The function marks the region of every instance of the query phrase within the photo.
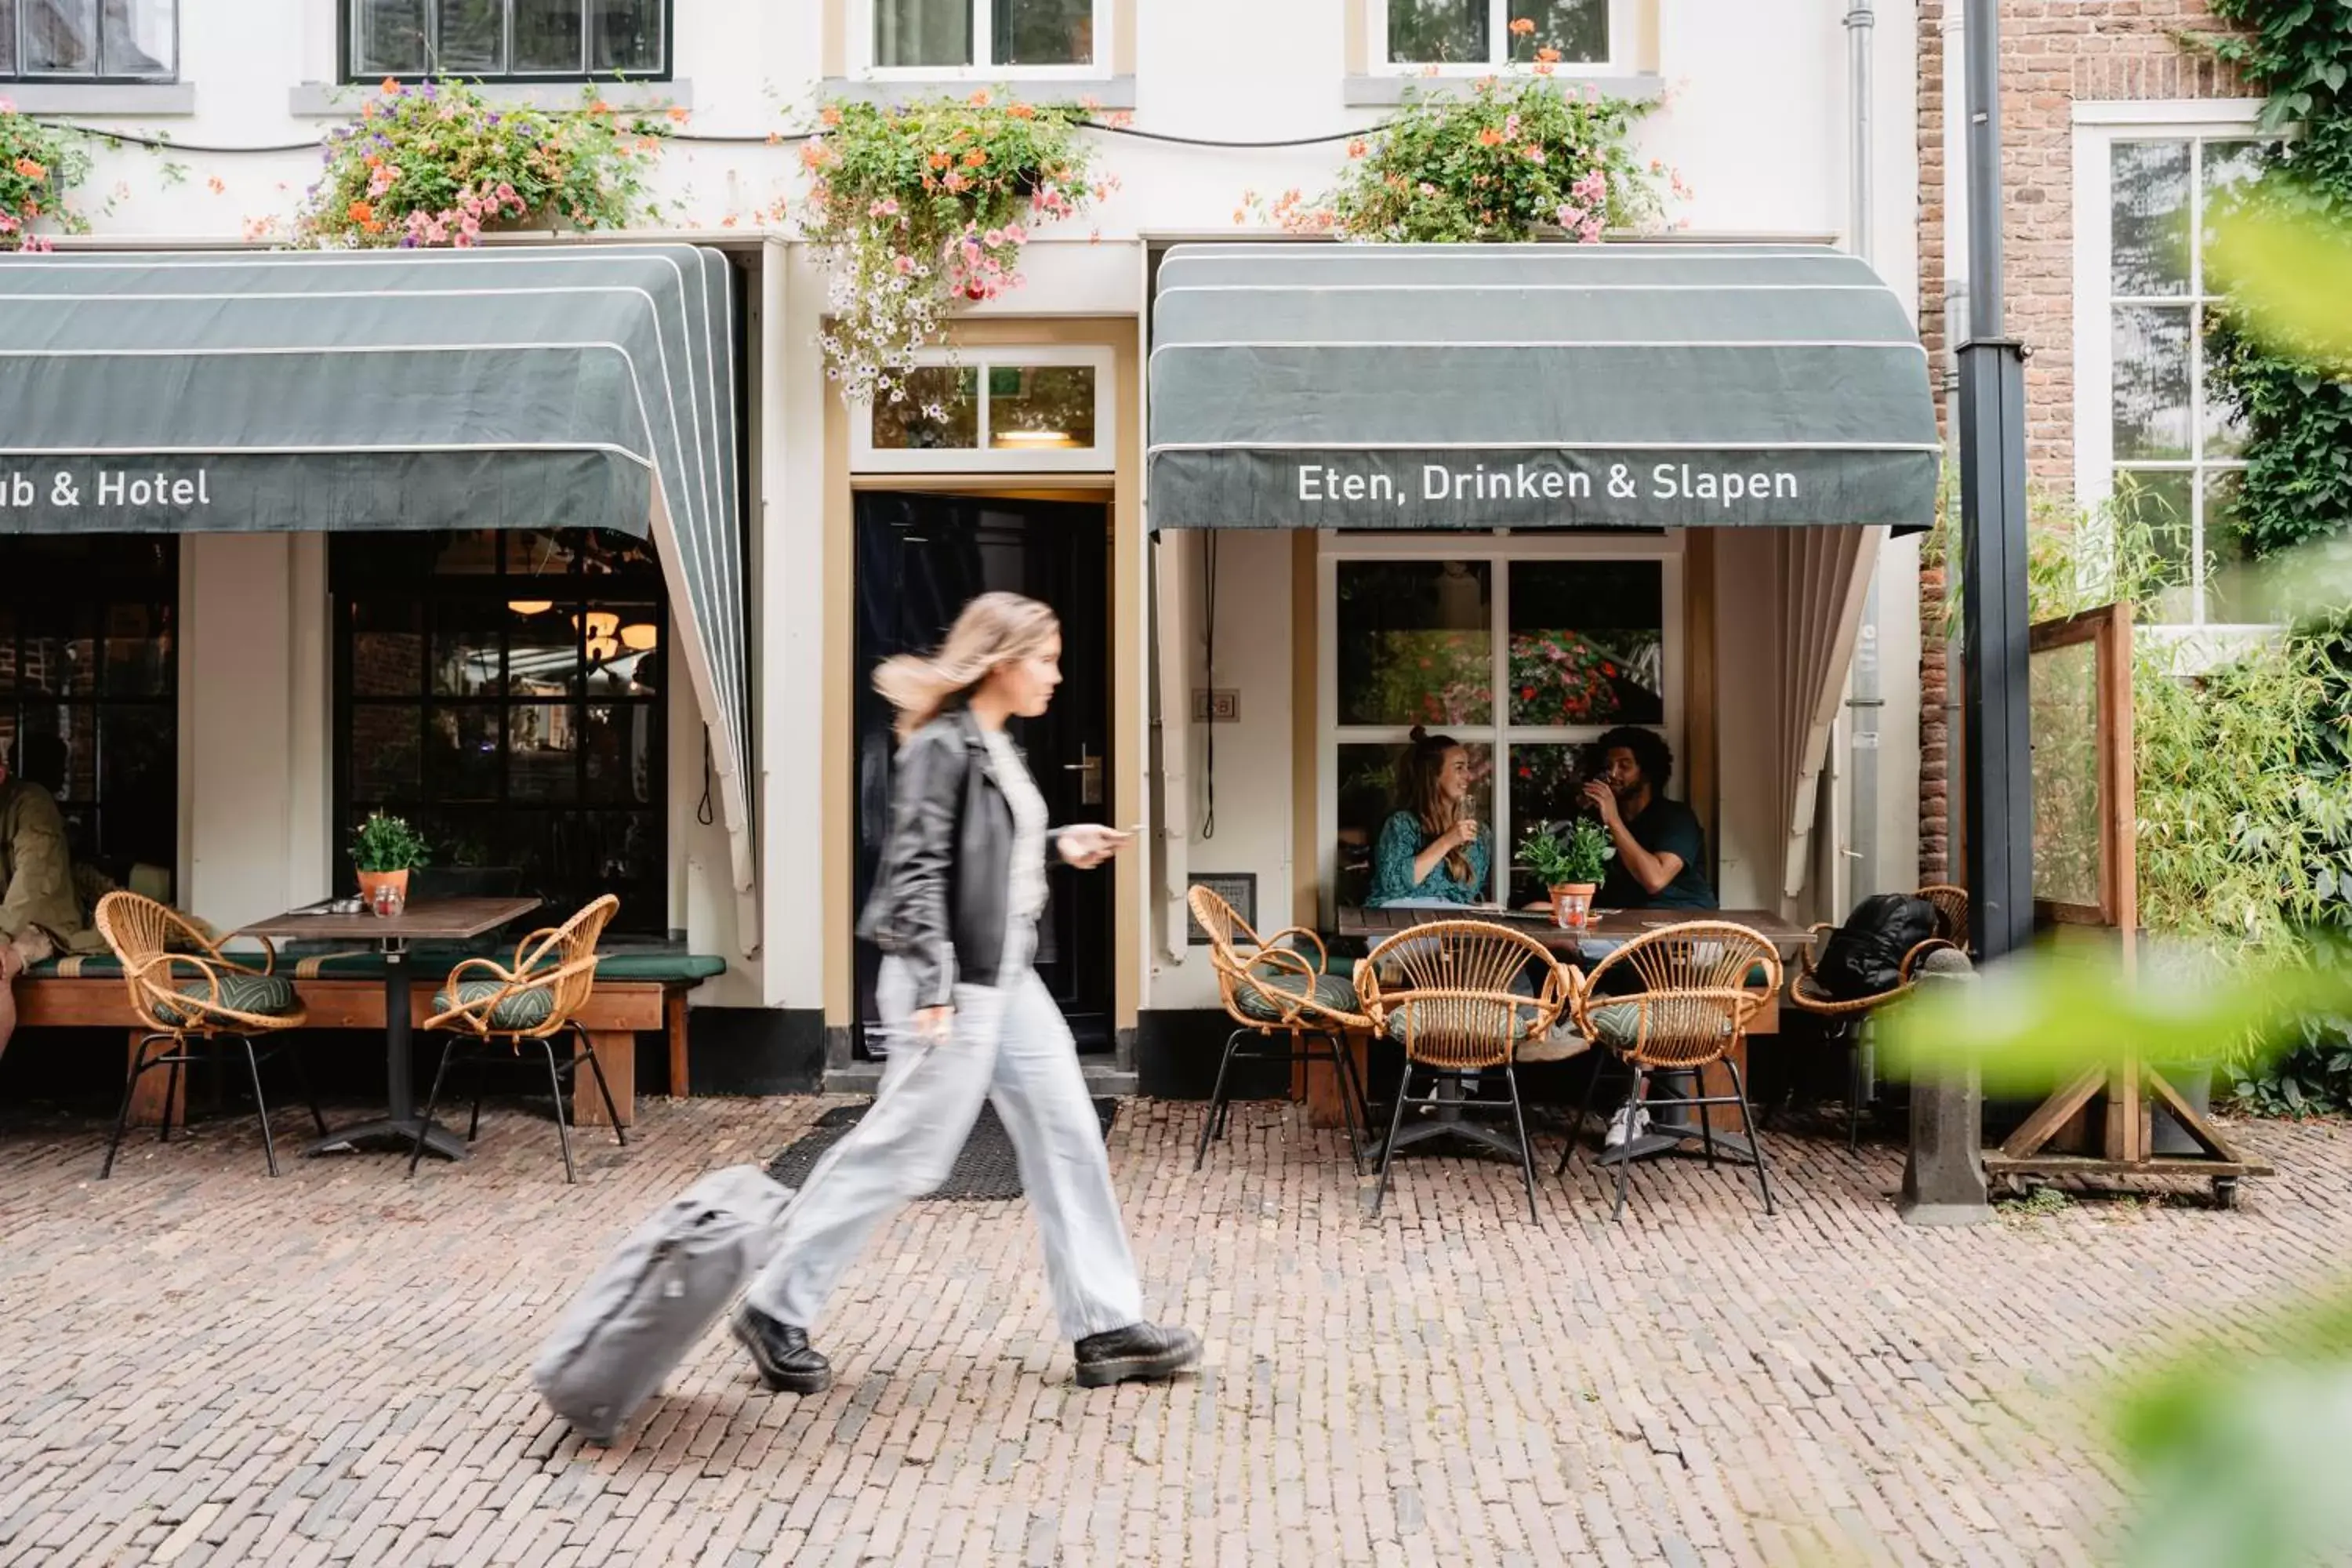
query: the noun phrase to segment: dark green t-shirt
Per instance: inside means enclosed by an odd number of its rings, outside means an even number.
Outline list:
[[[1643,889],[1619,856],[1610,862],[1598,900],[1600,907],[1614,909],[1652,908],[1716,909],[1717,899],[1706,875],[1704,832],[1695,814],[1683,803],[1654,796],[1646,808],[1626,825],[1636,842],[1652,854],[1675,854],[1682,862],[1681,869],[1666,887],[1653,896]]]

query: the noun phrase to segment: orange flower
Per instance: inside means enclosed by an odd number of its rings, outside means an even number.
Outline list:
[[[1536,50],[1536,58],[1538,62],[1557,64],[1562,58],[1561,53],[1557,47],[1544,47]]]
[[[226,190],[226,184],[218,175],[208,178],[207,183],[208,189],[215,195],[224,194]]]
[[[364,226],[373,221],[374,215],[373,205],[365,200],[355,200],[350,204],[347,209],[347,216],[352,221]]]
[[[48,171],[43,164],[28,157],[20,157],[16,162],[14,167],[16,174],[26,179],[37,180],[46,178]]]
[[[839,108],[832,105],[826,105],[820,111],[820,121],[828,128],[836,127],[842,122],[843,115]]]
[[[398,96],[402,90],[401,85],[395,77],[388,76],[382,79],[381,89],[385,96]]]
[[[984,165],[989,161],[985,150],[976,148],[965,153],[962,161],[963,164],[968,167],[977,168]]]
[[[613,112],[611,106],[604,100],[600,99],[593,101],[588,108],[588,112],[596,115],[607,115]]]
[[[782,139],[780,132],[771,132],[766,138],[766,143],[772,146],[780,144]]]
[[[1015,119],[1026,121],[1034,119],[1037,111],[1034,107],[1026,103],[1017,102],[1008,107],[1007,113]]]
[[[674,122],[683,124],[688,120],[690,111],[682,105],[673,105],[667,110],[667,117]]]
[[[1480,131],[1479,141],[1482,145],[1490,147],[1499,145],[1506,140],[1501,131],[1492,126]]]
[[[1350,140],[1347,146],[1347,155],[1352,159],[1359,159],[1367,155],[1369,149],[1367,142],[1360,138]]]
[[[991,94],[988,89],[982,89],[976,91],[971,96],[969,102],[975,107],[987,107],[991,101]]]
[[[928,162],[929,167],[936,170],[949,167],[953,162],[952,154],[942,152],[935,152],[929,155]]]
[[[1533,18],[1523,16],[1513,18],[1508,25],[1508,32],[1515,37],[1525,37],[1532,35],[1537,28]]]

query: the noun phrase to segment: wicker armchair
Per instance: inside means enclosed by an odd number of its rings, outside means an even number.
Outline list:
[[[275,950],[265,939],[258,970],[224,955],[215,941],[174,910],[136,893],[118,889],[101,897],[94,912],[94,925],[121,964],[133,1015],[148,1032],[129,1068],[123,1099],[99,1177],[110,1177],[141,1078],[152,1068],[166,1068],[170,1076],[158,1135],[167,1142],[183,1067],[216,1060],[229,1044],[241,1045],[252,1087],[269,1174],[279,1174],[259,1067],[283,1051],[288,1053],[320,1136],[328,1131],[297,1056],[290,1054],[289,1032],[304,1026],[308,1016],[289,979],[274,973]],[[268,1049],[257,1048],[257,1037],[275,1040]]]
[[[1910,994],[1920,963],[1929,952],[1948,948],[1965,951],[1968,941],[1969,900],[1965,889],[1947,885],[1933,885],[1920,889],[1916,896],[1929,902],[1935,910],[1934,934],[1911,948],[1898,964],[1898,984],[1891,989],[1858,999],[1835,996],[1822,984],[1816,972],[1829,934],[1840,928],[1825,921],[1810,926],[1808,943],[1799,953],[1799,973],[1790,981],[1788,996],[1791,1005],[1823,1021],[1824,1034],[1832,1040],[1843,1040],[1850,1047],[1848,1139],[1850,1152],[1858,1150],[1859,1121],[1864,1095],[1863,1033],[1877,1010]]]
[[[1515,1058],[1521,1045],[1547,1038],[1580,994],[1577,976],[1528,933],[1482,921],[1443,921],[1422,924],[1390,937],[1357,965],[1357,990],[1372,1026],[1402,1049],[1404,1063],[1387,1139],[1382,1147],[1373,1213],[1383,1205],[1396,1151],[1432,1136],[1462,1135],[1517,1156],[1532,1214],[1540,1225],[1531,1151],[1516,1075]],[[1460,1109],[1509,1109],[1517,1138],[1506,1141],[1486,1129],[1455,1119]],[[1507,1100],[1465,1099],[1459,1091],[1497,1068],[1505,1077]],[[1406,1128],[1407,1107],[1433,1109],[1436,1116]],[[1425,1097],[1412,1093],[1417,1076],[1430,1082]],[[1541,981],[1532,991],[1519,989],[1531,972]]]
[[[1738,1107],[1743,1136],[1751,1147],[1765,1212],[1775,1213],[1764,1149],[1757,1131],[1736,1054],[1752,1020],[1780,991],[1783,971],[1773,943],[1755,931],[1729,922],[1699,921],[1658,928],[1616,950],[1593,968],[1576,997],[1576,1018],[1581,1031],[1617,1057],[1630,1071],[1633,1088],[1626,1105],[1642,1112],[1656,1107],[1694,1110],[1709,1167],[1716,1163],[1716,1136],[1706,1110],[1717,1106]],[[1601,1073],[1597,1067],[1555,1175],[1565,1174],[1574,1156]],[[1650,1095],[1653,1074],[1689,1075],[1695,1092],[1686,1097]],[[1734,1092],[1727,1096],[1705,1094],[1705,1069],[1719,1062],[1728,1070]],[[1612,1218],[1621,1217],[1630,1179],[1631,1158],[1619,1157]]]
[[[555,1116],[567,1181],[577,1183],[566,1112],[566,1081],[584,1060],[594,1077],[619,1144],[627,1141],[590,1036],[574,1020],[593,988],[598,938],[618,907],[618,899],[608,893],[588,905],[561,926],[534,931],[521,940],[511,968],[487,958],[465,959],[453,969],[433,1003],[435,1013],[424,1027],[447,1035],[412,1153],[409,1173],[413,1177],[425,1150],[423,1129],[429,1128],[449,1067],[462,1049],[476,1065],[474,1105],[467,1136],[469,1142],[478,1134],[482,1066],[499,1047],[520,1058],[527,1042],[542,1052],[555,1101]],[[575,1054],[559,1060],[554,1040],[568,1032],[577,1039]]]
[[[1195,1170],[1200,1170],[1212,1137],[1223,1137],[1230,1107],[1229,1073],[1235,1061],[1285,1065],[1329,1060],[1337,1073],[1351,1161],[1360,1174],[1365,1156],[1360,1125],[1368,1129],[1369,1117],[1347,1037],[1371,1031],[1347,979],[1328,974],[1328,952],[1318,935],[1298,927],[1262,939],[1223,898],[1208,888],[1195,886],[1187,899],[1194,920],[1210,937],[1211,959],[1224,1008],[1236,1026],[1223,1052],[1206,1120],[1196,1147]],[[1312,954],[1283,944],[1291,940],[1312,945]]]

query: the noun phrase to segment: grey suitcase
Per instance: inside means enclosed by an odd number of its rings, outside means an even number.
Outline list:
[[[611,1443],[634,1414],[653,1395],[772,1254],[780,1222],[795,1194],[748,1163],[709,1173],[632,1233],[577,1296],[535,1361],[530,1375],[547,1405],[593,1443]]]

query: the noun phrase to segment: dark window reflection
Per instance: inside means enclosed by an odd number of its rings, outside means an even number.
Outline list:
[[[460,75],[471,78],[659,76],[668,69],[665,20],[667,0],[353,0],[348,78],[367,83],[383,76]],[[134,0],[149,7],[169,0]]]

